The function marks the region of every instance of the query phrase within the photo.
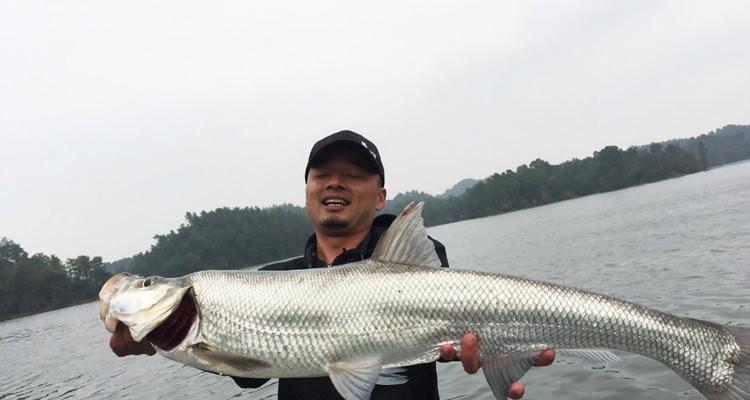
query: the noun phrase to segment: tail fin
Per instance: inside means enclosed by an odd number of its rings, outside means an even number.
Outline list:
[[[741,327],[726,327],[734,336],[740,347],[739,361],[735,364],[733,381],[722,390],[718,392],[706,393],[702,393],[710,400],[746,400],[750,399],[750,329]]]

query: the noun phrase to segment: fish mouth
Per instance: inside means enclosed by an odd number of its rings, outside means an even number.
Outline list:
[[[170,351],[182,343],[187,337],[196,319],[198,312],[195,301],[190,294],[186,294],[171,314],[159,325],[146,335],[146,339],[152,344],[164,351]]]
[[[115,333],[118,320],[109,314],[109,310],[110,304],[113,298],[130,283],[135,276],[128,273],[118,273],[106,281],[99,293],[100,303],[100,317],[105,324],[106,329],[111,333]]]
[[[147,278],[126,273],[120,273],[112,277],[105,283],[100,292],[100,316],[109,332],[114,333],[119,322],[127,325],[134,340],[139,342],[145,338],[160,349],[170,351],[185,341],[199,317],[199,312],[192,290],[188,287],[182,288],[174,282],[170,285],[170,278],[151,277]],[[155,280],[160,281],[157,288]],[[140,296],[142,303],[137,302]],[[152,296],[148,296],[150,290]]]

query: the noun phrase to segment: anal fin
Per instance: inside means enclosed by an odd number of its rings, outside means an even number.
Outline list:
[[[370,357],[356,360],[333,362],[325,367],[334,386],[342,397],[346,400],[366,400],[370,398],[371,393],[380,377],[381,369],[381,361],[376,357]]]
[[[509,389],[511,384],[521,379],[535,362],[539,354],[537,351],[532,353],[516,353],[505,355],[486,357],[481,359],[482,370],[488,383],[497,399],[507,399]]]

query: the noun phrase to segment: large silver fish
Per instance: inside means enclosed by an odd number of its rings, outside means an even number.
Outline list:
[[[547,283],[476,271],[436,268],[440,263],[423,225],[420,204],[408,206],[384,234],[370,259],[334,268],[284,272],[244,271],[201,271],[180,278],[142,277],[120,274],[109,279],[100,292],[102,318],[111,333],[119,320],[125,323],[136,341],[147,337],[164,356],[197,368],[240,377],[271,378],[329,376],[339,393],[347,400],[368,398],[375,384],[398,384],[405,380],[398,367],[438,360],[442,343],[458,344],[466,332],[476,332],[480,338],[479,353],[484,373],[495,396],[505,400],[509,385],[523,376],[540,350],[549,347],[581,356],[612,360],[617,357],[603,349],[618,349],[641,354],[664,363],[710,399],[750,399],[750,330],[679,317],[605,296]]]

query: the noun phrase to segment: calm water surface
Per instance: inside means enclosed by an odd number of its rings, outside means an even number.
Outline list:
[[[430,228],[430,234],[444,242],[453,267],[477,269],[540,279],[609,294],[683,316],[705,319],[750,328],[750,163],[741,163],[676,179],[503,215]],[[92,303],[0,323],[0,399],[97,399],[102,398],[175,399],[187,396],[197,399],[260,399],[275,398],[275,381],[257,390],[240,390],[227,378],[206,373],[157,357],[116,357],[107,349],[109,336],[98,317],[98,303]],[[698,399],[702,397],[670,370],[655,361],[627,353],[618,353],[625,361],[613,366],[584,360],[560,358],[550,367],[532,369],[524,378],[527,388],[525,399]],[[481,373],[469,377],[456,362],[438,365],[442,398],[491,399],[491,394]]]

